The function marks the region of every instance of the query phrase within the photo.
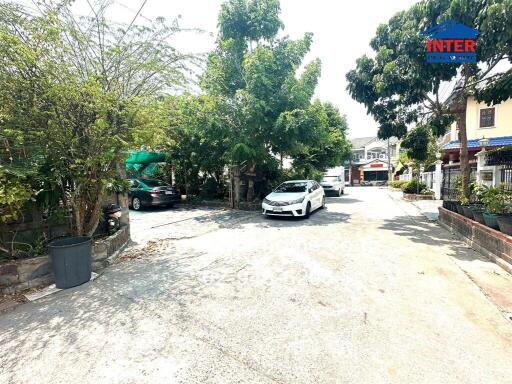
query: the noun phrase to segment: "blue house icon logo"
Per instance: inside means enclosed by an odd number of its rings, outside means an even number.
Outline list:
[[[431,27],[420,34],[427,37],[426,46],[426,58],[428,63],[476,63],[476,39],[479,34],[479,31],[457,22],[453,20],[449,20],[441,24]]]

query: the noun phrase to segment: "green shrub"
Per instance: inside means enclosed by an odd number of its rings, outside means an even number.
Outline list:
[[[422,191],[427,189],[426,184],[425,184],[421,182],[417,180],[419,179],[412,179],[406,183],[402,189],[404,193],[413,194],[422,193]]]
[[[220,188],[219,184],[215,178],[213,177],[208,177],[202,185],[201,187],[200,196],[203,198],[210,199],[215,198],[219,198],[220,194]]]
[[[512,193],[503,189],[502,187],[496,185],[496,187],[483,188],[479,195],[482,202],[485,206],[487,212],[495,214],[509,213],[510,209],[510,202],[512,199]]]
[[[388,185],[393,188],[402,189],[408,182],[409,181],[403,180],[393,180],[388,182]]]

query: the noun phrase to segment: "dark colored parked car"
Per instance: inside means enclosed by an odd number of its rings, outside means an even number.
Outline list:
[[[174,203],[180,200],[180,195],[176,188],[162,181],[155,179],[130,179],[130,193],[129,191],[130,206],[135,210],[139,210],[143,207],[154,206],[168,206],[172,207]]]

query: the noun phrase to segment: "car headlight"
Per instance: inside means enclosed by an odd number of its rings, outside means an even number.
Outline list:
[[[302,203],[304,199],[304,197],[301,197],[301,198],[294,200],[288,202],[289,205],[295,204]]]
[[[270,204],[271,202],[269,199],[265,198],[263,199],[263,203]]]

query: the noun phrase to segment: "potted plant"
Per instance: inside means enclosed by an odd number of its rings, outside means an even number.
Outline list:
[[[474,194],[476,202],[469,207],[473,216],[473,220],[474,220],[481,224],[486,225],[483,215],[485,208],[481,201],[482,197],[488,189],[487,186],[474,184],[472,190]]]
[[[512,235],[512,192],[507,191],[503,191],[504,209],[504,213],[497,218],[498,224],[500,231],[508,235]]]
[[[499,230],[499,227],[497,219],[499,215],[503,214],[505,207],[505,197],[502,188],[498,187],[491,187],[483,194],[481,199],[484,204],[485,208],[483,215],[484,221],[487,226],[494,229]]]
[[[463,213],[464,216],[472,220],[474,220],[474,218],[470,203],[470,200],[466,197],[462,197],[461,200],[461,206]]]
[[[461,178],[457,178],[455,184],[456,182],[457,195],[458,199],[458,203],[456,203],[456,211],[460,214],[471,219],[473,219],[473,215],[469,208],[470,202],[469,198],[464,195],[464,191],[463,191]]]

